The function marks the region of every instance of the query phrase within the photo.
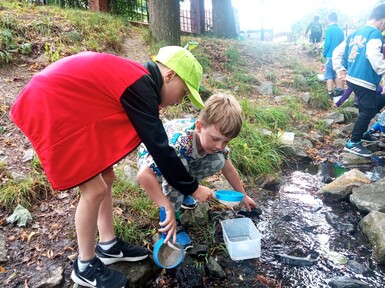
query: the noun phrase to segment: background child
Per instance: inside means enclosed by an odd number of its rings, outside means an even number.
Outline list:
[[[308,26],[305,32],[306,36],[309,32],[310,30],[309,39],[310,43],[313,43],[314,47],[314,53],[317,54],[318,52],[318,46],[321,41],[323,31],[322,26],[319,20],[320,20],[320,17],[318,15],[314,15],[313,20]]]
[[[159,117],[159,108],[179,103],[186,94],[194,104],[200,108],[204,106],[198,92],[203,68],[188,50],[175,46],[162,47],[154,61],[150,61],[144,65],[110,54],[90,52],[84,52],[64,58],[52,64],[32,78],[20,94],[11,109],[10,116],[29,139],[37,153],[48,178],[54,189],[63,190],[78,186],[81,194],[76,211],[75,224],[80,258],[74,261],[71,277],[75,283],[89,287],[124,287],[127,281],[126,277],[120,272],[109,269],[105,265],[121,261],[138,261],[147,257],[149,253],[147,249],[129,244],[115,237],[113,226],[112,188],[115,176],[112,166],[131,152],[143,141],[166,179],[173,186],[183,193],[193,195],[199,202],[212,198],[213,190],[199,185],[197,180],[191,176],[168,143],[167,135]],[[95,255],[95,235],[98,229],[100,241],[97,245]]]
[[[371,134],[373,134],[379,131],[381,136],[381,133],[385,133],[385,111],[384,111],[382,112],[381,112],[377,120],[370,128],[367,132]]]
[[[338,18],[336,12],[331,12],[327,18],[329,22],[329,26],[326,31],[325,36],[325,42],[323,51],[323,55],[326,60],[325,65],[324,79],[326,80],[327,88],[329,97],[340,96],[343,94],[343,82],[337,77],[336,73],[333,69],[332,58],[332,53],[335,48],[344,40],[344,34],[341,28],[337,24]],[[334,87],[336,89],[334,92]]]
[[[363,134],[367,131],[369,123],[383,105],[383,97],[378,96],[376,90],[381,80],[381,76],[385,73],[385,62],[382,51],[383,45],[383,38],[382,33],[385,29],[385,4],[380,4],[372,9],[365,26],[349,35],[346,41],[342,42],[333,52],[333,68],[337,71],[338,75],[341,80],[346,80],[347,84],[354,92],[358,99],[359,115],[354,125],[351,137],[347,142],[344,150],[357,155],[365,157],[370,157],[372,153],[362,145],[361,141]]]
[[[249,211],[257,206],[254,200],[247,196],[241,182],[239,175],[229,159],[229,149],[226,144],[238,135],[242,127],[241,108],[234,96],[221,93],[212,95],[206,102],[204,108],[197,119],[181,119],[169,121],[164,124],[169,140],[169,144],[174,148],[176,153],[191,175],[195,177],[200,181],[209,176],[221,171],[234,190],[244,193],[243,203]],[[159,231],[167,233],[167,241],[172,237],[180,245],[186,249],[191,246],[191,239],[183,228],[180,219],[180,212],[183,196],[178,189],[173,187],[163,176],[146,147],[143,143],[139,148],[138,159],[139,172],[137,178],[139,183],[150,197],[158,206],[165,206],[167,213],[167,219],[160,225],[165,227]]]

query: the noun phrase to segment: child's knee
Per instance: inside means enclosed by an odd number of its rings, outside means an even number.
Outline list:
[[[104,180],[107,185],[111,186],[116,179],[116,176],[112,167],[110,167],[108,168],[102,172],[102,176]]]

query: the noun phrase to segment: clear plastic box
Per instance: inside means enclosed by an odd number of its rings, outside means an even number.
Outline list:
[[[261,256],[261,234],[255,226],[251,219],[247,218],[238,218],[232,219],[223,220],[221,224],[223,232],[223,238],[230,256],[231,260],[241,260],[248,259],[257,258]]]

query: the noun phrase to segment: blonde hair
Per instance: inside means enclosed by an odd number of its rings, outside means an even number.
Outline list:
[[[203,127],[206,127],[212,125],[216,127],[219,131],[222,134],[226,137],[232,139],[238,136],[240,132],[242,125],[242,109],[239,103],[234,96],[226,93],[216,93],[211,96],[207,99],[205,103],[205,107],[200,113],[198,118],[201,122]]]

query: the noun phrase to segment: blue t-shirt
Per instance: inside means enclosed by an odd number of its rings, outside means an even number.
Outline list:
[[[331,24],[326,31],[325,38],[325,42],[324,46],[323,55],[326,58],[331,58],[334,50],[340,43],[344,41],[344,33],[340,27],[336,24]]]

